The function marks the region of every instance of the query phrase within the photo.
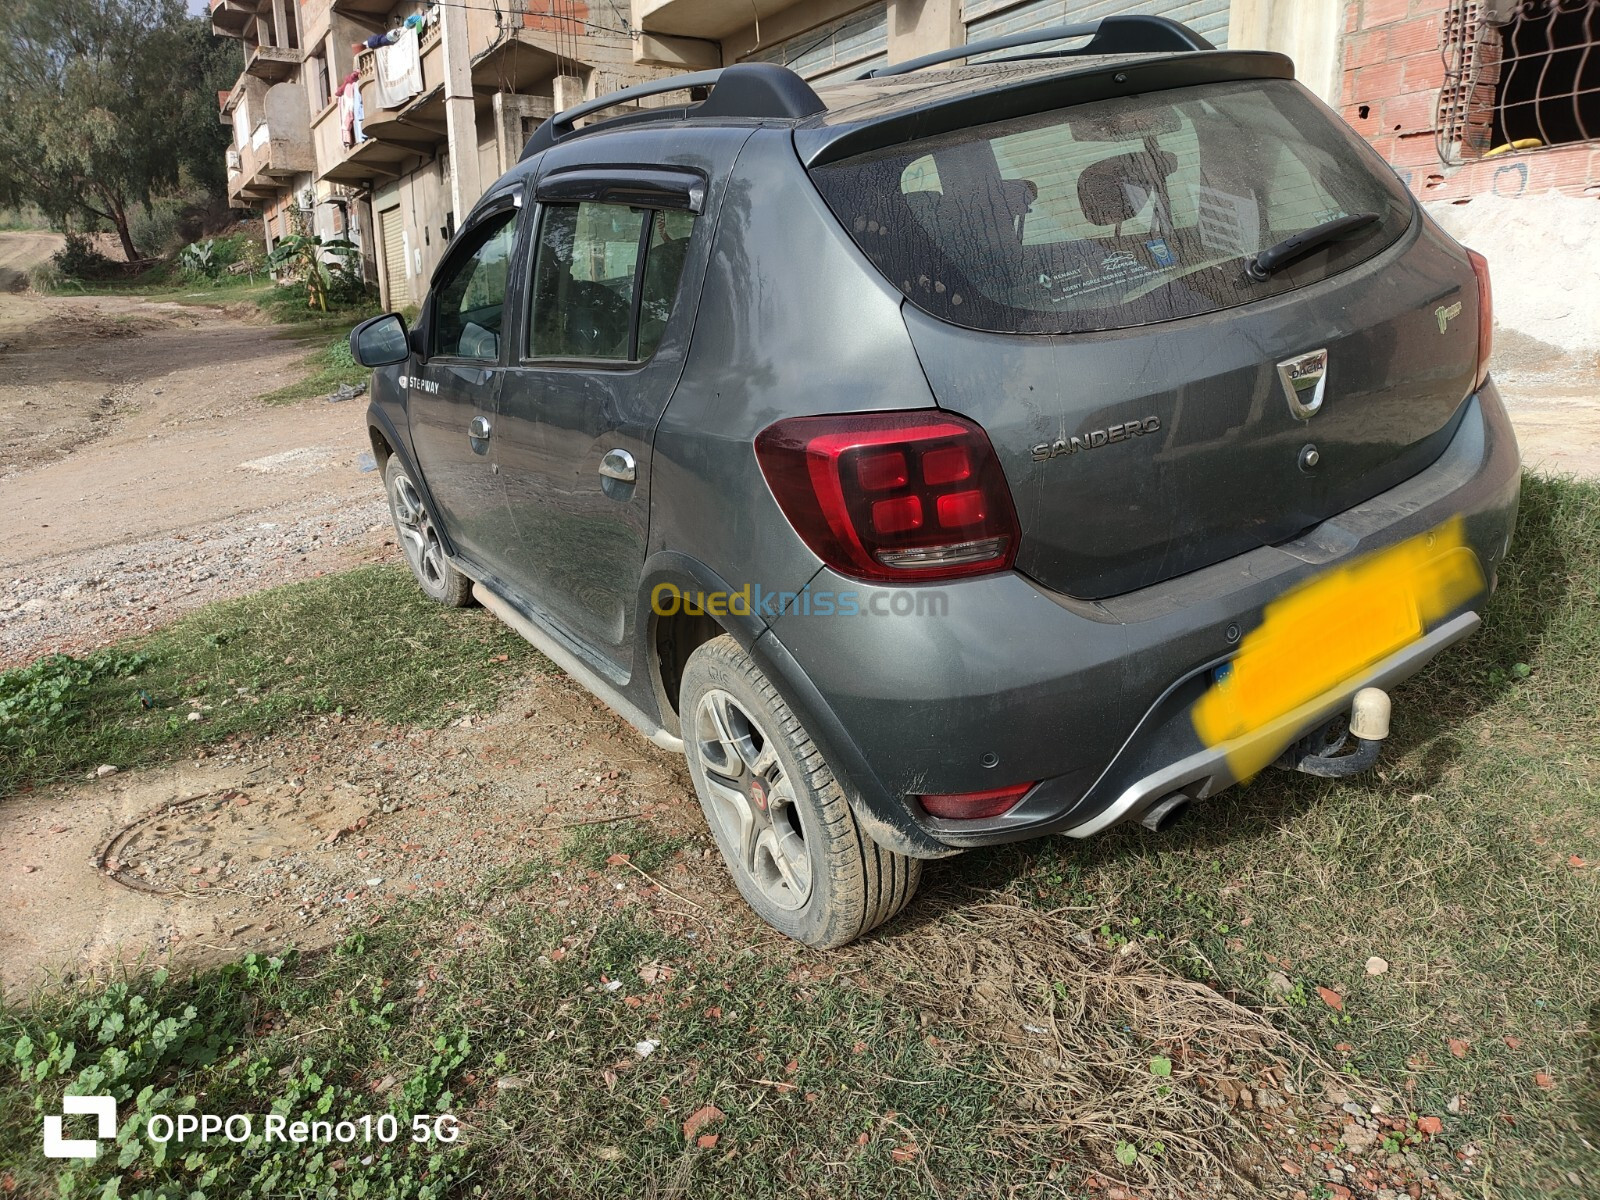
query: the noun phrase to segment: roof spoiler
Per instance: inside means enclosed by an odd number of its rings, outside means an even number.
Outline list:
[[[1018,56],[1018,58],[1111,55],[1115,54],[1206,51],[1217,49],[1212,43],[1186,26],[1169,18],[1141,15],[1110,16],[1096,22],[1056,26],[986,39],[864,72],[858,79],[891,77],[984,54],[1064,40],[1093,37],[1084,47]]]
[[[521,161],[570,137],[589,130],[645,120],[693,118],[799,119],[824,111],[824,103],[806,81],[790,69],[771,63],[743,63],[721,68],[650,81],[584,102],[549,117],[533,132],[520,157]],[[650,96],[698,88],[710,88],[709,96],[695,103],[623,115],[579,130],[575,122],[604,110]]]

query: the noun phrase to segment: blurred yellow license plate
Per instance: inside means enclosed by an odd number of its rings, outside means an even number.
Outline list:
[[[1293,589],[1265,608],[1262,624],[1242,641],[1238,655],[1219,675],[1192,711],[1195,729],[1208,748],[1235,741],[1244,743],[1228,752],[1230,765],[1240,779],[1252,775],[1278,755],[1284,746],[1251,741],[1249,735],[1336,688],[1420,637],[1427,626],[1481,592],[1485,583],[1476,556],[1465,543],[1462,522],[1457,519],[1436,530],[1365,557]]]

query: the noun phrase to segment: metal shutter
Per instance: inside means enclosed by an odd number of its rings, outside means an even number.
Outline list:
[[[969,41],[1054,25],[1083,23],[1115,15],[1143,14],[1165,16],[1187,25],[1219,47],[1226,47],[1229,19],[1230,0],[1028,0],[1020,4],[1012,0],[964,0],[962,11]]]
[[[880,2],[746,57],[745,61],[769,62],[787,66],[813,83],[822,83],[834,78],[851,78],[866,70],[887,64],[888,30],[887,2]]]
[[[387,306],[391,311],[402,308],[411,303],[411,297],[406,259],[404,229],[400,209],[396,207],[379,212],[378,218],[388,295]]]

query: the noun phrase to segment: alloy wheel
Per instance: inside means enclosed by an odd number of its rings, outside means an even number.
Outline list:
[[[793,784],[777,753],[776,742],[728,691],[713,689],[701,698],[695,714],[693,731],[713,814],[737,855],[737,865],[768,901],[790,912],[804,906],[812,890],[812,867]]]
[[[391,491],[392,507],[396,526],[406,558],[419,579],[428,587],[437,590],[445,585],[447,566],[441,542],[418,492],[410,479],[405,474],[396,474]]]

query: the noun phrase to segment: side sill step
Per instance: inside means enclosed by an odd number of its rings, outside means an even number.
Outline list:
[[[657,747],[680,754],[684,753],[683,741],[655,723],[592,670],[586,666],[545,632],[515,609],[511,604],[480,581],[474,584],[473,595],[483,607],[516,632],[625,720]]]

